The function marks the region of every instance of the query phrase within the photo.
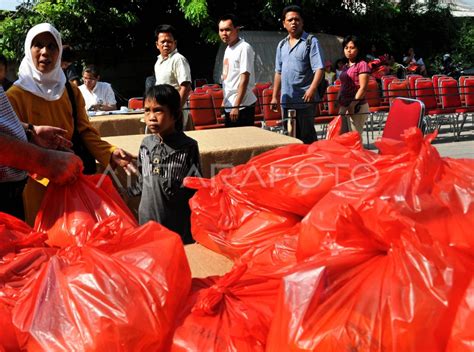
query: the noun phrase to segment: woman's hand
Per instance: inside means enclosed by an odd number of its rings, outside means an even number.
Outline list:
[[[37,145],[46,148],[51,149],[55,149],[67,151],[71,151],[72,142],[64,137],[68,131],[57,127],[49,126],[44,126],[33,126],[34,132],[32,138],[32,142]]]
[[[124,150],[120,148],[114,150],[111,156],[110,165],[111,163],[112,168],[116,168],[118,166],[122,167],[126,174],[130,176],[132,173],[136,174],[137,172],[136,165],[136,161],[137,157]]]

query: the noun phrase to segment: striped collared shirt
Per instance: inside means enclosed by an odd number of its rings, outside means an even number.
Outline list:
[[[13,137],[26,142],[27,140],[25,132],[7,97],[2,87],[0,85],[0,133],[6,135]],[[0,165],[0,182],[4,182],[19,181],[25,179],[28,174],[24,171]],[[7,151],[0,151],[3,153]],[[13,150],[8,152],[14,152]]]

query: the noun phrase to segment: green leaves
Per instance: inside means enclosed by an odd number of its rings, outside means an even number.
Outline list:
[[[203,24],[207,21],[209,16],[208,11],[207,0],[179,0],[179,4],[182,12],[183,12],[186,19],[190,21],[194,25],[198,26]]]

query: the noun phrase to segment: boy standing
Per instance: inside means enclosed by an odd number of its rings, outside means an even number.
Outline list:
[[[200,176],[199,152],[197,142],[183,133],[183,121],[180,97],[177,90],[168,84],[161,84],[150,88],[146,93],[144,104],[145,120],[148,130],[153,134],[144,138],[140,147],[138,159],[139,174],[137,183],[129,189],[129,193],[134,196],[142,194],[139,206],[139,223],[143,224],[151,220],[157,221],[164,226],[180,235],[184,244],[192,243],[189,200],[193,196],[194,190],[183,187],[183,179],[188,176]]]

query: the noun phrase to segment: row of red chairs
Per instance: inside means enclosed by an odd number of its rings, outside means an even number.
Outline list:
[[[399,80],[388,77],[382,80],[382,87],[389,92],[395,88],[398,96],[412,97],[421,101],[425,104],[425,114],[429,117],[430,129],[438,129],[444,124],[449,124],[456,140],[458,139],[461,133],[468,115],[474,112],[474,76],[462,76],[458,81],[451,77],[443,75],[435,75],[431,78],[423,77],[419,75],[409,75],[406,80]]]

